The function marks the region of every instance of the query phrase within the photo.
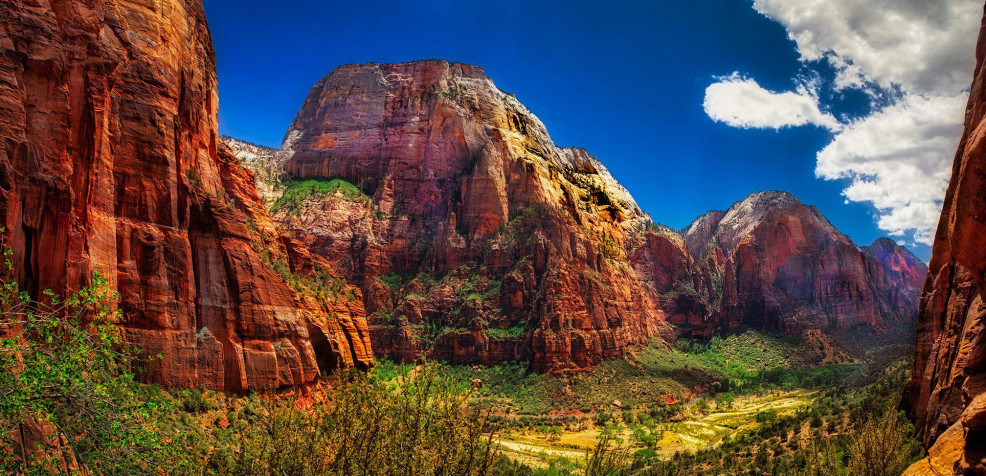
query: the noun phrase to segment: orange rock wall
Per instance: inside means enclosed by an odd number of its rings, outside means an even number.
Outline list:
[[[919,434],[927,446],[933,445],[930,457],[910,469],[908,474],[983,474],[986,469],[986,309],[983,305],[986,288],[983,277],[986,272],[986,119],[986,20],[979,35],[976,54],[977,64],[965,116],[965,130],[959,143],[936,237],[929,272],[922,295],[914,366],[904,399],[904,406],[916,424]]]
[[[297,295],[268,263],[273,259],[289,260],[288,246],[275,240],[277,232],[257,197],[252,175],[242,168],[217,138],[217,96],[213,48],[199,0],[39,1],[4,0],[0,2],[0,128],[0,209],[18,280],[34,296],[47,289],[65,293],[85,285],[92,272],[100,271],[119,294],[124,338],[141,349],[148,379],[167,385],[200,386],[236,391],[308,384],[320,374],[319,365],[367,365],[370,361],[368,334],[361,308],[341,313],[336,303],[312,302]],[[270,249],[266,262],[257,250]]]

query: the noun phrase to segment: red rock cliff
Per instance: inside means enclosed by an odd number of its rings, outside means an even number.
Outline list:
[[[166,385],[203,386],[234,391],[272,388],[310,383],[323,368],[370,363],[369,342],[358,291],[347,293],[352,301],[304,297],[288,286],[284,276],[311,274],[317,262],[288,239],[280,239],[258,198],[251,174],[240,167],[217,138],[217,100],[213,48],[199,0],[37,1],[1,0],[0,5],[0,193],[0,206],[18,279],[34,295],[47,288],[64,293],[85,285],[92,271],[100,271],[120,294],[124,337],[148,355],[164,355],[147,363],[147,378]]]
[[[936,235],[930,267],[921,301],[916,352],[912,376],[905,394],[904,405],[915,422],[924,443],[931,446],[929,457],[911,468],[909,474],[939,474],[954,473],[983,474],[986,470],[986,310],[983,304],[986,287],[983,277],[986,270],[986,132],[986,20],[979,35],[976,54],[977,64],[965,116],[965,129],[959,144]]]
[[[262,153],[244,144],[237,145],[243,160],[265,177],[282,174],[290,180],[268,191],[274,219],[361,288],[371,323],[374,351],[404,360],[424,354],[457,362],[493,363],[517,358],[530,359],[535,369],[557,371],[585,368],[659,335],[684,334],[706,336],[745,325],[769,330],[844,329],[860,325],[878,332],[913,325],[924,264],[888,239],[861,250],[816,211],[784,193],[758,193],[725,212],[714,212],[697,220],[684,236],[653,223],[602,165],[583,150],[555,147],[541,122],[510,95],[498,90],[478,67],[434,60],[401,64],[341,66],[313,87],[278,152]]]
[[[710,295],[713,303],[719,296],[719,306],[713,308],[718,326],[726,331],[745,326],[766,330],[847,329],[857,326],[876,331],[894,331],[914,324],[920,286],[926,270],[924,263],[889,239],[878,239],[873,245],[861,249],[829,223],[816,208],[805,205],[788,193],[771,191],[754,194],[735,204],[726,212],[711,212],[694,221],[685,232],[685,240],[697,263],[696,288],[700,293]]]
[[[274,204],[275,218],[293,231],[318,254],[348,271],[346,277],[361,286],[371,318],[374,350],[402,359],[425,353],[456,362],[495,362],[519,358],[529,359],[536,370],[559,371],[585,368],[660,334],[665,316],[656,299],[638,280],[629,258],[635,254],[662,253],[661,236],[644,231],[649,219],[597,159],[582,150],[555,147],[541,122],[512,96],[497,89],[479,67],[440,61],[424,61],[401,64],[340,66],[314,86],[285,138],[277,163],[290,178],[343,179],[356,185],[360,192],[337,193],[293,207]],[[679,237],[666,244],[686,268],[688,259]]]

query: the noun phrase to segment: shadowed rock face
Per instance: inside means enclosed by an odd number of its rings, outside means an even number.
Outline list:
[[[918,289],[926,271],[925,265],[908,251],[888,239],[879,239],[870,246],[860,249],[831,225],[817,209],[803,204],[787,192],[771,192],[754,193],[725,212],[710,212],[696,220],[684,231],[685,241],[696,262],[696,289],[713,297],[719,293],[720,301],[714,321],[720,328],[727,331],[744,326],[760,329],[796,332],[806,329],[846,329],[858,326],[879,330],[911,326],[917,311]]]
[[[291,213],[275,212],[275,216],[316,252],[347,271],[346,277],[361,286],[371,318],[374,349],[379,353],[405,359],[424,352],[456,362],[493,362],[528,357],[536,370],[560,371],[585,368],[604,358],[614,357],[660,333],[665,318],[654,297],[636,278],[631,257],[665,252],[653,242],[669,239],[642,230],[649,220],[630,196],[595,158],[581,150],[555,147],[541,122],[511,96],[497,89],[480,67],[438,61],[341,66],[314,86],[285,138],[277,163],[292,178],[341,178],[353,183],[366,195],[366,199],[328,199]],[[687,261],[681,240],[669,232],[671,253]]]
[[[986,22],[979,35],[976,54],[977,64],[965,116],[965,130],[959,144],[936,235],[930,267],[921,301],[914,369],[904,399],[904,404],[926,445],[932,445],[928,458],[909,469],[909,474],[944,474],[954,471],[981,475],[986,469],[986,344],[983,276],[986,271],[986,140],[983,134],[986,123]]]
[[[67,293],[86,284],[91,273],[98,270],[119,293],[124,337],[148,355],[163,355],[147,363],[146,378],[166,385],[201,386],[236,391],[303,385],[315,380],[322,367],[370,364],[369,340],[357,290],[352,302],[331,302],[298,295],[269,264],[278,262],[302,275],[318,264],[290,239],[280,239],[256,193],[253,176],[237,164],[230,151],[217,140],[217,101],[213,48],[199,0],[51,2],[1,0],[0,5],[0,189],[0,207],[18,281],[34,296],[46,289]]]

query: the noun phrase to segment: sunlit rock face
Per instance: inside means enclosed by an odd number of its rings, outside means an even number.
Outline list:
[[[341,66],[317,83],[312,89],[269,168],[294,181],[342,179],[356,186],[299,201],[272,198],[273,218],[362,289],[376,353],[406,360],[423,355],[464,363],[528,359],[536,370],[561,371],[584,369],[606,358],[618,356],[653,337],[706,336],[747,326],[768,330],[845,329],[861,326],[876,332],[913,325],[924,264],[888,239],[861,249],[832,227],[817,210],[780,191],[755,194],[724,212],[709,212],[681,234],[653,223],[599,161],[581,149],[555,147],[541,122],[510,95],[497,89],[478,67],[435,60],[383,65],[373,64]],[[293,197],[290,184],[280,193]]]
[[[986,469],[986,336],[983,329],[986,312],[983,303],[986,261],[986,122],[986,26],[979,34],[976,56],[977,63],[965,117],[965,128],[956,154],[950,183],[946,194],[921,303],[914,368],[903,402],[926,445],[932,445],[927,458],[910,468],[907,474],[944,474],[953,473],[982,474]]]
[[[327,199],[293,212],[275,211],[275,218],[297,234],[317,254],[329,259],[362,289],[371,318],[374,349],[380,354],[406,359],[424,353],[455,362],[492,362],[528,358],[536,370],[561,371],[586,368],[661,334],[666,319],[655,295],[639,280],[632,262],[664,251],[655,242],[663,241],[682,260],[671,273],[687,272],[688,258],[679,237],[645,230],[649,220],[626,191],[597,160],[583,150],[555,147],[542,123],[512,96],[498,89],[479,67],[440,61],[422,61],[402,64],[342,66],[316,83],[285,138],[277,163],[291,178],[341,178],[356,185],[366,197]]]
[[[732,330],[745,326],[759,329],[798,332],[807,329],[847,329],[859,326],[876,331],[912,326],[916,315],[919,290],[926,271],[924,263],[890,239],[879,239],[870,246],[861,249],[831,225],[817,209],[805,205],[788,193],[770,191],[753,194],[724,212],[710,212],[696,220],[684,231],[685,240],[697,264],[699,288],[720,296],[716,322],[721,329]]]
[[[119,297],[124,338],[142,351],[145,378],[168,386],[200,386],[235,391],[303,385],[314,381],[321,372],[342,365],[368,365],[371,360],[369,337],[357,289],[350,292],[351,301],[332,301],[298,295],[271,265],[277,262],[303,276],[318,264],[291,239],[281,239],[258,198],[252,174],[241,167],[217,137],[217,97],[213,50],[201,3],[196,0],[120,1],[0,1],[0,153],[0,207],[17,279],[33,296],[48,288],[63,293],[85,286],[92,272],[99,271]]]

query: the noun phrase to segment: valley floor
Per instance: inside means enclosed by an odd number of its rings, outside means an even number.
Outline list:
[[[721,442],[725,436],[735,437],[741,432],[756,428],[759,424],[756,419],[757,414],[772,410],[779,415],[793,416],[797,410],[809,407],[818,392],[803,389],[737,397],[729,407],[703,414],[695,411],[698,398],[688,405],[685,412],[696,415],[682,421],[659,425],[660,437],[652,447],[658,456],[666,459],[680,452],[693,452],[714,446]],[[547,467],[552,459],[565,458],[575,461],[582,459],[595,447],[602,432],[611,431],[617,438],[627,441],[634,441],[634,432],[629,426],[612,429],[593,427],[578,431],[563,431],[560,435],[548,436],[532,431],[508,432],[497,438],[501,451],[508,457],[532,466]],[[645,444],[637,442],[632,448],[638,450],[646,448]]]

